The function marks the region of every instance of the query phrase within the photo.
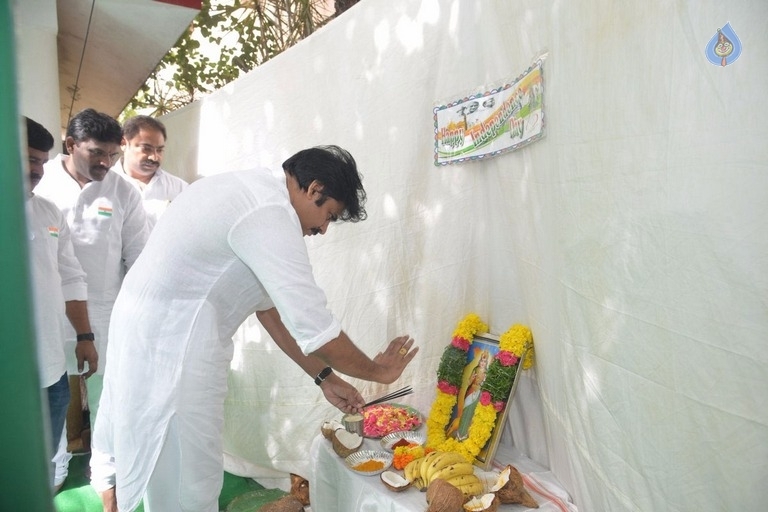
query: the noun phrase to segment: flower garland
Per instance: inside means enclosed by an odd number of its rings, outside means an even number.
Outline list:
[[[436,397],[426,422],[427,428],[427,447],[440,451],[447,451],[460,453],[470,462],[474,460],[490,437],[495,426],[498,412],[503,410],[520,364],[525,370],[534,364],[533,342],[531,332],[527,327],[517,324],[500,336],[499,351],[489,366],[486,377],[482,385],[479,402],[473,414],[467,438],[461,441],[446,436],[446,429],[457,401],[467,354],[476,333],[487,332],[488,327],[475,313],[469,313],[458,325],[453,334],[452,340],[443,353],[437,372],[437,384]],[[520,356],[524,354],[525,357],[521,364]]]

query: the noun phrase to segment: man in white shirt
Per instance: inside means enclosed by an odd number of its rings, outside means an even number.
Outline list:
[[[76,345],[75,354],[79,373],[84,371],[84,364],[88,362],[88,370],[83,374],[87,379],[98,369],[98,357],[88,316],[86,275],[74,254],[68,225],[56,205],[32,192],[42,177],[49,153],[54,144],[54,139],[48,130],[33,120],[26,118],[27,152],[30,187],[28,206],[28,218],[30,261],[32,275],[38,366],[42,388],[47,390],[49,420],[52,444],[51,448],[55,452],[63,442],[66,447],[66,438],[63,434],[70,394],[64,346],[66,315],[80,340]],[[54,461],[53,487],[57,491],[66,479],[69,459],[64,450]]]
[[[383,383],[393,383],[418,351],[409,335],[397,337],[378,355],[370,360],[343,331],[327,307],[326,295],[315,283],[304,237],[324,233],[332,221],[363,221],[365,194],[353,157],[339,147],[329,146],[304,150],[289,158],[277,174],[263,168],[215,175],[191,184],[159,221],[144,251],[125,280],[114,307],[102,405],[94,432],[91,484],[102,497],[105,511],[120,510],[135,510],[143,496],[146,509],[170,512],[184,510],[217,511],[223,476],[223,424],[228,371],[233,354],[232,334],[254,312],[279,348],[298,364],[321,389],[328,402],[345,412],[361,412],[364,401],[359,392],[331,369],[352,377]],[[96,453],[112,455],[112,467]]]
[[[187,187],[187,182],[165,171],[161,167],[167,137],[165,125],[150,116],[138,115],[125,121],[123,125],[121,147],[124,154],[112,169],[136,187],[141,194],[147,217],[148,226],[151,231],[159,218],[173,199]]]
[[[97,413],[106,359],[110,315],[124,276],[139,256],[149,236],[140,194],[128,183],[109,169],[119,157],[119,146],[122,136],[122,130],[118,122],[109,116],[87,108],[73,117],[68,124],[65,141],[66,155],[59,155],[45,165],[45,174],[35,190],[36,194],[52,200],[64,215],[71,232],[75,254],[87,275],[89,312],[100,360],[97,372],[86,381],[92,426]]]

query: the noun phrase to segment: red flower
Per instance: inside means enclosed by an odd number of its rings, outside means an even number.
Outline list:
[[[463,338],[457,336],[452,338],[451,344],[455,347],[466,352],[469,349],[470,343],[469,341]]]
[[[444,380],[439,381],[437,386],[440,391],[446,394],[454,396],[458,394],[458,388],[450,384]]]
[[[519,359],[516,355],[511,352],[505,351],[501,351],[495,356],[502,366],[511,366],[516,364]]]
[[[480,397],[480,403],[485,406],[489,405],[491,402],[491,396],[489,392],[487,391],[482,391]]]

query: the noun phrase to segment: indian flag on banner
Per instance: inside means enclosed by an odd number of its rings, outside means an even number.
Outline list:
[[[98,215],[104,216],[107,217],[111,217],[112,215],[112,208],[107,206],[99,206],[98,209]]]
[[[505,152],[516,150],[539,139],[544,136],[544,113],[543,104],[544,86],[542,70],[542,61],[538,60],[516,79],[494,88],[483,88],[474,94],[458,98],[446,104],[437,105],[433,109],[435,141],[435,165],[439,166],[496,156]]]
[[[59,234],[59,229],[55,226],[49,226],[48,229],[49,235],[52,237],[58,238]]]

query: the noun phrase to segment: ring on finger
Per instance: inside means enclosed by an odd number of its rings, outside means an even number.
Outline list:
[[[407,353],[408,352],[406,348],[405,347],[401,347],[399,351],[399,354],[405,356]]]

